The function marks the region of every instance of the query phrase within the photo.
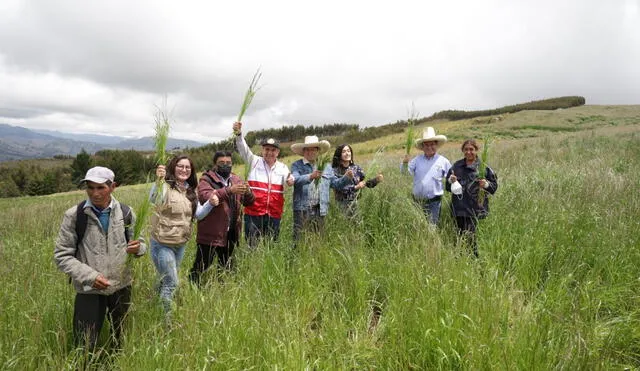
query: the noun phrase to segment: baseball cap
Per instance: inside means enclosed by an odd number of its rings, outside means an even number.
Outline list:
[[[266,139],[262,139],[260,143],[261,146],[269,145],[274,147],[280,149],[280,144],[278,140],[273,138],[270,138]]]
[[[114,180],[114,175],[113,171],[105,167],[97,166],[88,170],[84,178],[79,182],[82,183],[88,181],[101,184],[108,181],[113,182]]]

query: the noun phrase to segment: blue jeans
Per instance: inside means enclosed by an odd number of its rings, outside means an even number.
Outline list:
[[[245,238],[250,248],[256,248],[259,241],[258,239],[272,237],[273,241],[277,241],[280,227],[280,219],[270,217],[269,215],[255,216],[244,214],[245,234]]]
[[[420,204],[425,215],[428,219],[433,225],[437,225],[439,221],[440,212],[441,208],[441,199],[433,200],[413,198]]]
[[[165,311],[169,312],[171,308],[172,299],[179,282],[178,277],[178,268],[184,256],[185,249],[185,245],[176,247],[172,247],[164,245],[151,238],[151,257],[160,278],[159,288],[159,292]]]
[[[296,243],[301,237],[303,230],[307,229],[317,233],[322,233],[324,225],[324,217],[320,215],[320,211],[319,204],[306,210],[293,210],[293,234],[294,248]]]

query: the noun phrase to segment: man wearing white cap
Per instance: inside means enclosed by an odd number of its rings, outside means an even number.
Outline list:
[[[403,164],[408,163],[408,168],[409,172],[413,177],[413,197],[422,207],[425,214],[432,224],[437,225],[439,219],[441,204],[441,199],[444,192],[443,179],[451,167],[450,161],[437,153],[438,148],[448,140],[445,135],[436,135],[435,130],[431,127],[427,127],[423,133],[423,137],[415,140],[415,147],[423,151],[423,154],[417,156],[409,161],[408,156],[404,157]]]
[[[98,166],[89,169],[80,183],[86,185],[87,199],[76,206],[71,207],[65,213],[56,242],[54,258],[59,269],[71,277],[76,293],[73,320],[73,331],[76,344],[95,348],[105,317],[109,318],[111,331],[117,348],[119,346],[123,322],[130,305],[132,277],[126,262],[129,255],[140,256],[146,252],[146,245],[138,240],[132,240],[133,230],[127,226],[135,224],[135,216],[129,207],[118,202],[112,195],[115,188],[114,174],[110,169]]]

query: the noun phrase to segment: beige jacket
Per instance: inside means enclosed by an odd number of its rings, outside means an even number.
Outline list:
[[[192,216],[193,214],[191,201],[186,196],[186,191],[172,188],[165,183],[163,186],[163,202],[155,207],[154,212],[151,217],[151,235],[153,239],[162,244],[168,246],[182,246],[188,242],[192,233]]]
[[[128,254],[126,252],[127,243],[125,237],[124,220],[119,202],[112,196],[108,233],[104,232],[97,217],[88,205],[83,209],[88,218],[83,241],[77,246],[77,235],[75,230],[77,206],[73,206],[65,212],[56,243],[54,254],[55,263],[60,270],[70,276],[77,293],[109,295],[131,284],[132,280],[131,272],[126,263]],[[112,284],[107,289],[101,290],[93,289],[92,285],[100,273]],[[141,243],[138,257],[146,253],[146,246],[140,238]],[[133,226],[128,228],[129,239],[133,239]],[[135,216],[132,209],[132,224],[135,224]]]

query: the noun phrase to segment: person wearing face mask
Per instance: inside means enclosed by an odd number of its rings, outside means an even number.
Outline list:
[[[352,147],[347,144],[342,144],[336,148],[332,160],[332,168],[334,177],[346,177],[348,180],[341,185],[332,183],[334,190],[335,199],[340,207],[347,215],[352,216],[355,212],[354,207],[359,191],[364,188],[373,188],[384,179],[382,172],[370,179],[365,180],[365,174],[362,168],[358,165],[354,163],[354,159]]]
[[[437,151],[447,140],[446,136],[442,135],[436,135],[435,130],[431,127],[427,127],[423,134],[423,138],[415,140],[415,147],[423,151],[423,154],[417,156],[410,160],[408,154],[403,160],[401,170],[407,165],[409,173],[413,176],[413,197],[416,202],[420,204],[429,221],[434,225],[438,224],[441,206],[441,199],[444,193],[443,181],[445,174],[449,171],[451,164],[447,158],[437,153]]]
[[[242,206],[248,206],[254,203],[255,198],[249,186],[243,182],[236,174],[232,173],[232,154],[228,151],[217,151],[213,157],[213,168],[205,172],[200,179],[198,189],[198,198],[209,210],[208,214],[198,221],[197,238],[197,249],[195,259],[189,274],[190,281],[200,286],[200,277],[211,265],[215,255],[217,258],[219,271],[230,270],[234,248],[238,245],[242,224]],[[207,200],[214,196],[219,199],[219,204],[216,208],[212,205],[207,206]]]
[[[486,217],[489,213],[489,194],[493,195],[497,191],[498,185],[497,175],[486,163],[484,175],[478,173],[480,162],[477,154],[479,147],[475,139],[466,139],[461,146],[464,158],[455,162],[447,174],[446,190],[452,193],[452,212],[455,218],[459,234],[471,248],[474,256],[479,257],[476,236],[477,221]],[[481,196],[480,192],[481,189],[485,190]]]

